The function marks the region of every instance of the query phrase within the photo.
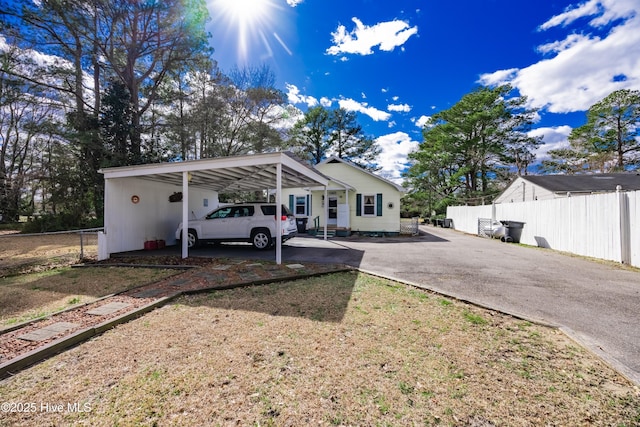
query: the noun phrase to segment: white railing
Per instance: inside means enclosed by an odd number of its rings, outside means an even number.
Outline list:
[[[640,268],[640,191],[630,192],[621,192],[569,197],[550,200],[522,202],[470,207],[461,206],[447,208],[447,217],[452,219],[454,229],[473,234],[478,234],[478,218],[492,218],[498,220],[520,221],[525,223],[520,240],[522,244],[544,247],[590,257],[619,262]]]
[[[410,219],[401,219],[400,226],[400,235],[410,235],[414,236],[419,234],[419,217],[414,217]]]

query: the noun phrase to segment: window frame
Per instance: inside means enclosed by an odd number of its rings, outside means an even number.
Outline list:
[[[377,194],[367,194],[363,193],[362,195],[361,216],[366,217],[377,217]],[[373,209],[372,213],[367,213],[366,210],[368,207],[372,207]],[[366,201],[369,196],[373,202],[367,205]]]
[[[296,216],[308,216],[309,209],[308,202],[308,196],[306,195],[294,195],[294,204],[293,208],[295,217]],[[303,212],[299,213],[298,210],[299,206],[303,208]],[[298,203],[299,199],[301,199],[303,203],[301,204]]]

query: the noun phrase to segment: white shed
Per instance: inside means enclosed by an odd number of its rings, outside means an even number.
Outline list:
[[[535,175],[519,176],[495,199],[494,203],[502,203],[521,202],[537,200],[546,200],[573,196],[614,192],[618,186],[627,191],[635,191],[640,190],[640,174],[636,171],[626,173],[610,173],[563,175]]]
[[[283,200],[281,194],[283,188],[307,186],[328,186],[328,179],[285,152],[272,153],[178,162],[107,168],[100,171],[105,177],[104,233],[99,236],[99,259],[106,259],[113,253],[143,249],[145,241],[152,239],[163,239],[168,244],[176,244],[174,233],[179,222],[188,224],[189,219],[200,216],[218,206],[218,191],[248,191],[276,189],[276,203],[281,204]],[[276,244],[276,262],[281,263],[281,242],[279,232]],[[188,255],[187,241],[182,239],[182,255],[185,259]],[[181,199],[177,202],[170,202],[170,196]],[[276,226],[281,227],[278,220]]]

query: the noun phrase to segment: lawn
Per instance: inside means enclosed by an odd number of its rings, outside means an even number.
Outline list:
[[[99,298],[149,283],[155,282],[176,273],[175,270],[157,269],[111,268],[82,268],[58,267],[42,271],[4,277],[0,277],[0,330],[22,322],[43,317],[57,311],[92,302]]]
[[[98,426],[177,425],[393,425],[518,426],[563,425],[639,426],[640,422],[640,395],[636,387],[559,331],[364,274],[354,272],[328,275],[309,279],[187,296],[0,382],[0,396],[14,408],[30,408],[21,412],[4,411],[0,425],[94,425]]]
[[[95,258],[97,254],[97,235],[93,233],[87,233],[82,235],[82,251],[81,247],[81,235],[74,233],[43,235],[4,235],[9,232],[5,230],[0,235],[0,277],[4,277],[29,272],[46,270],[62,265],[70,265],[78,262],[82,253],[87,258]]]

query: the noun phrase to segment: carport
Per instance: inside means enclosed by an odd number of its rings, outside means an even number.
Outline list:
[[[281,188],[306,187],[324,187],[325,199],[329,179],[301,162],[288,152],[271,153],[167,163],[107,168],[100,170],[105,179],[104,233],[99,236],[99,259],[109,258],[111,253],[142,249],[149,235],[165,237],[168,244],[176,241],[171,235],[171,226],[174,231],[180,221],[188,228],[190,213],[195,215],[195,210],[213,210],[208,201],[222,191],[254,191],[275,189],[276,205],[282,205]],[[281,222],[276,220],[276,261],[279,265],[282,260]],[[186,259],[189,254],[186,239],[182,239],[181,255]],[[170,199],[172,195],[181,202],[181,209]]]

